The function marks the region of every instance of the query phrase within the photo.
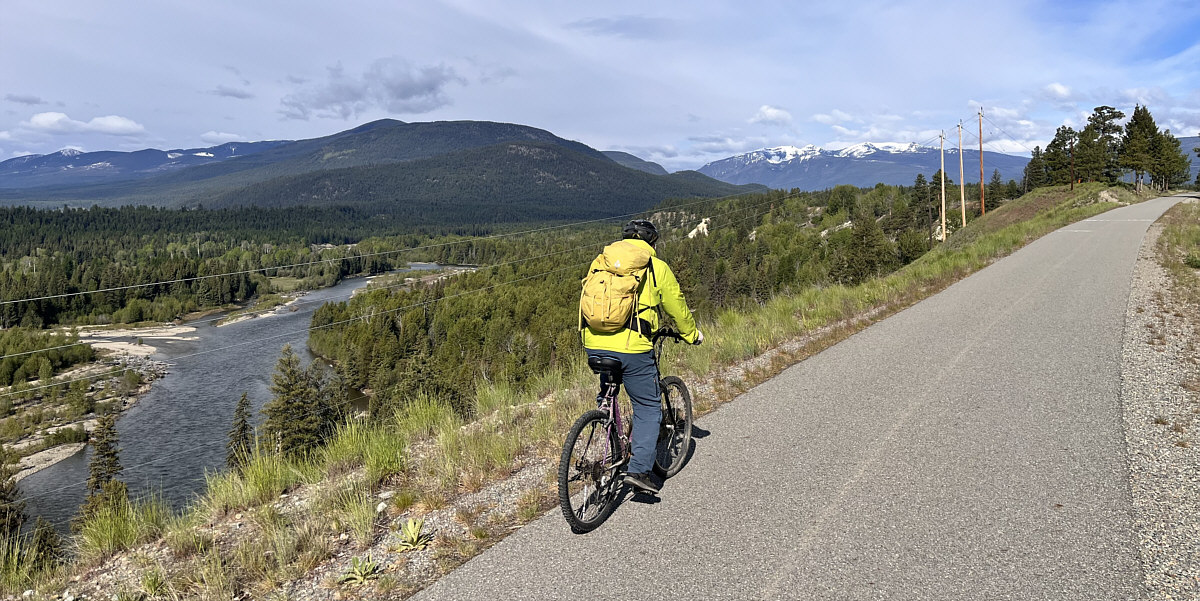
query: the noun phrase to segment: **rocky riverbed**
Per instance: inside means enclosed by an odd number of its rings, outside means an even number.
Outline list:
[[[89,382],[87,394],[94,397],[104,390],[118,390],[121,386],[120,377],[127,368],[139,374],[141,383],[138,388],[110,401],[119,405],[110,405],[110,409],[120,412],[132,407],[140,397],[149,391],[153,382],[167,373],[169,366],[166,362],[149,359],[155,348],[146,344],[103,339],[91,344],[98,349],[108,351],[99,361],[63,374],[59,379],[68,380],[82,379],[109,373],[108,377],[97,377]],[[81,451],[87,444],[80,442],[70,442],[49,447],[22,457],[18,464],[14,479],[18,481],[53,465]],[[24,438],[11,445],[11,449],[18,452],[44,446],[51,435],[60,430],[81,427],[89,433],[95,428],[98,419],[93,415],[87,415],[84,419],[56,425],[36,434]],[[130,335],[124,332],[118,335],[109,334],[114,338]],[[126,351],[124,347],[133,347],[133,352]]]

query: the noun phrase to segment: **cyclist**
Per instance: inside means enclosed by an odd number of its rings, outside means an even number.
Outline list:
[[[631,458],[626,470],[625,483],[643,492],[657,494],[661,488],[650,477],[655,458],[657,441],[661,420],[659,376],[653,353],[653,346],[649,337],[659,326],[661,309],[673,319],[684,340],[692,344],[701,344],[704,336],[698,329],[673,272],[666,263],[655,259],[654,246],[659,236],[655,226],[648,220],[633,220],[623,227],[622,238],[644,247],[650,254],[650,273],[641,281],[637,307],[630,321],[617,332],[601,333],[583,324],[582,341],[588,356],[610,357],[621,361],[623,384],[633,406]],[[589,269],[589,273],[601,267],[598,256]]]

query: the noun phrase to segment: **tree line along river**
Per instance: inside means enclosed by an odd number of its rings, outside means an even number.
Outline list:
[[[290,343],[305,364],[315,359],[306,345],[312,313],[325,302],[341,302],[369,282],[364,278],[350,278],[332,287],[307,293],[289,310],[218,326],[214,315],[192,324],[197,330],[178,339],[161,341],[151,358],[172,364],[167,374],[153,383],[151,390],[117,420],[123,471],[118,477],[127,483],[132,498],[157,493],[174,508],[180,508],[204,491],[206,471],[225,469],[226,444],[235,406],[243,392],[248,394],[255,417],[271,396],[269,385],[282,348]],[[26,511],[31,517],[41,515],[63,531],[85,499],[90,447],[21,480],[18,485],[26,500]],[[438,269],[438,264],[412,263],[406,271]]]

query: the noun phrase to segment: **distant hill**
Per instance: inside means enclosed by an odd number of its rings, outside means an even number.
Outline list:
[[[28,188],[50,186],[81,185],[135,179],[143,179],[182,169],[256,154],[288,143],[287,141],[267,141],[263,142],[233,142],[206,148],[165,150],[148,149],[131,152],[109,151],[88,152],[66,149],[47,155],[28,155],[0,162],[0,189]]]
[[[801,148],[787,146],[764,149],[716,161],[704,166],[698,171],[722,181],[738,184],[756,183],[779,189],[821,190],[844,184],[867,188],[878,183],[894,185],[911,185],[919,172],[931,177],[940,167],[939,149],[910,144],[881,144],[863,143],[837,151],[825,150],[811,145]],[[984,151],[985,180],[990,180],[994,170],[999,170],[1004,181],[1021,179],[1029,158]],[[978,182],[979,151],[964,149],[963,157],[966,182]],[[947,149],[945,157],[947,176],[958,182],[958,151]]]
[[[1200,156],[1198,156],[1194,149],[1200,146],[1200,136],[1179,138],[1182,150],[1189,156],[1191,161],[1190,182],[1195,182],[1198,174],[1200,174]]]
[[[26,200],[44,200],[106,205],[125,204],[186,205],[202,203],[213,195],[273,178],[336,168],[391,163],[422,158],[509,141],[541,141],[554,143],[603,160],[607,160],[600,152],[580,143],[563,139],[543,130],[522,125],[473,121],[409,123],[386,118],[326,137],[280,143],[253,154],[171,171],[165,174],[142,172],[139,178],[96,178],[91,185],[83,185],[65,169],[58,180],[43,173],[37,187],[7,185],[8,181],[26,176],[18,166],[9,170],[18,172],[0,180],[0,201],[14,204]]]
[[[11,180],[36,177],[53,185],[0,188],[0,204],[134,205],[229,207],[353,206],[370,214],[393,215],[409,224],[453,224],[556,220],[599,217],[645,211],[669,198],[717,197],[766,190],[762,185],[731,185],[695,172],[656,175],[621,165],[595,149],[536,128],[512,124],[467,121],[418,123],[382,120],[318,139],[259,144],[254,154],[208,153],[225,159],[148,175],[149,168],[88,178],[82,186],[70,168],[55,169],[46,161],[7,162]],[[130,163],[138,153],[110,153],[112,161]],[[61,154],[63,159],[78,161],[83,155]],[[146,154],[148,165],[156,155]]]
[[[338,203],[374,207],[378,198],[390,199],[381,208],[390,210],[400,198],[368,182],[350,182],[352,177],[380,177],[389,182],[404,181],[407,191],[401,197],[415,207],[427,201],[447,204],[447,212],[462,212],[450,206],[461,200],[476,207],[482,199],[454,187],[475,185],[480,174],[487,173],[489,194],[487,203],[528,207],[539,202],[570,203],[568,187],[548,196],[544,181],[569,181],[575,190],[584,190],[591,203],[602,203],[610,197],[630,206],[672,197],[723,196],[743,190],[706,177],[699,181],[664,174],[641,179],[592,147],[558,137],[547,131],[522,125],[475,121],[407,123],[386,118],[323,138],[263,144],[254,154],[230,155],[221,160],[155,174],[143,169],[134,175],[89,178],[82,183],[71,173],[74,168],[60,169],[56,180],[53,170],[41,166],[35,175],[34,161],[6,162],[8,177],[0,180],[0,204],[92,205],[221,206],[264,203],[276,206],[321,203]],[[544,163],[537,171],[489,172],[505,162],[501,145],[508,143],[527,144],[531,148],[562,148],[573,161]],[[589,179],[581,174],[546,171],[546,167],[576,167],[586,162],[598,176]],[[304,182],[336,182],[343,193],[330,189],[303,189]],[[36,177],[41,186],[10,184]],[[296,194],[288,200],[280,196],[281,188]],[[357,196],[356,192],[367,190],[375,196]],[[529,185],[518,186],[520,178],[528,178]],[[495,216],[479,215],[489,221]]]
[[[648,210],[666,198],[713,197],[765,190],[763,186],[740,186],[723,183],[693,171],[667,175],[654,175],[623,167],[597,154],[546,141],[524,141],[499,144],[398,163],[327,170],[272,179],[214,197],[205,206],[219,207],[241,205],[280,207],[303,205],[346,205],[363,207],[375,213],[402,214],[408,223],[477,223],[554,220],[600,217]]]
[[[603,154],[610,159],[624,166],[655,175],[667,175],[668,172],[660,165],[656,163],[644,160],[634,155],[628,153],[617,151],[603,151]]]

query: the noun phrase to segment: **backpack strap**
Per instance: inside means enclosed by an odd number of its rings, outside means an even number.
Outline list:
[[[639,317],[640,313],[647,309],[654,309],[659,315],[659,322],[662,323],[661,304],[661,290],[658,286],[654,266],[654,259],[652,255],[646,268],[649,272],[655,289],[659,296],[659,303],[655,305],[636,309],[625,327],[631,330],[636,331],[649,338],[653,330],[649,322]]]

